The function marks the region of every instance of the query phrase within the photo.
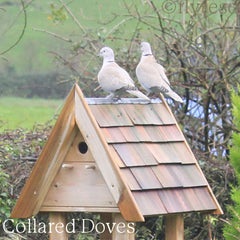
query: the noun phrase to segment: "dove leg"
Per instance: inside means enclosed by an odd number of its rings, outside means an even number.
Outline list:
[[[113,99],[114,95],[114,93],[110,93],[107,97],[106,95],[106,99]]]

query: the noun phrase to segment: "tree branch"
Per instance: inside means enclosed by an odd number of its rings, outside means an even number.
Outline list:
[[[21,33],[19,37],[13,45],[12,45],[8,48],[2,52],[1,51],[0,55],[2,55],[8,52],[16,46],[21,40],[25,32],[27,24],[27,16],[26,9],[24,4],[24,0],[20,0],[22,6],[22,10],[24,14],[24,25]]]

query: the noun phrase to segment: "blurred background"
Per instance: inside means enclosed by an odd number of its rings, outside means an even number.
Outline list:
[[[185,240],[226,239],[240,239],[240,193],[239,186],[240,163],[231,159],[231,149],[238,146],[239,141],[233,138],[233,133],[238,136],[239,107],[238,89],[240,73],[240,1],[236,0],[125,0],[114,1],[110,0],[90,0],[86,1],[68,0],[39,1],[33,0],[0,0],[0,161],[0,188],[3,193],[0,197],[0,221],[8,217],[12,207],[43,145],[68,93],[75,82],[79,84],[86,97],[103,97],[107,95],[98,87],[97,74],[101,67],[103,61],[97,56],[101,47],[108,46],[114,49],[116,62],[128,71],[138,86],[135,70],[141,56],[139,45],[143,41],[149,41],[157,61],[163,65],[173,88],[184,100],[183,104],[175,103],[168,98],[168,102],[213,190],[225,213],[225,216],[206,216],[191,214],[185,216]],[[149,218],[146,223],[138,225],[137,239],[162,239],[164,231],[163,218]],[[85,239],[80,236],[72,236],[72,239]]]

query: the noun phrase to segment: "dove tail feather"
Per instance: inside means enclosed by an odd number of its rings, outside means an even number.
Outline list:
[[[183,100],[182,99],[179,95],[172,91],[165,93],[176,101],[182,103],[183,103]]]
[[[141,92],[138,90],[126,90],[128,93],[133,95],[139,98],[140,98],[144,99],[149,100],[149,98]]]

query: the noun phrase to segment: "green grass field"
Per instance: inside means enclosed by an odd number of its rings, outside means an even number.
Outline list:
[[[0,132],[6,129],[10,129],[23,128],[30,129],[36,124],[44,124],[50,120],[52,124],[56,121],[54,117],[59,111],[64,101],[65,100],[56,100],[34,99],[28,99],[9,97],[0,98]]]

